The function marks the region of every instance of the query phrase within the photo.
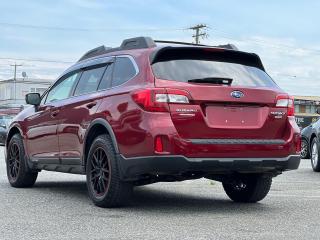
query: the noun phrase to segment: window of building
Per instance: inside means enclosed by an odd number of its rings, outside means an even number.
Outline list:
[[[300,113],[306,113],[306,109],[305,105],[300,105]]]
[[[106,67],[105,66],[103,67],[96,68],[88,70],[87,70],[83,72],[78,84],[75,90],[74,96],[75,94],[75,96],[93,92],[97,90],[99,83],[102,77]]]
[[[136,70],[131,60],[127,57],[117,57],[116,60],[114,68],[114,70],[112,82],[112,87],[117,86],[122,84],[129,80],[136,75]]]
[[[299,113],[300,111],[300,105],[296,105],[294,106],[295,108],[295,113]]]
[[[305,112],[307,113],[311,113],[311,105],[306,105],[305,111],[306,110]]]

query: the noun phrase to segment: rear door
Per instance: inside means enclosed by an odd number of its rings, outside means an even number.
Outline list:
[[[78,82],[74,92],[73,97],[68,100],[60,110],[58,130],[60,156],[62,164],[69,165],[78,165],[81,163],[81,159],[83,148],[84,135],[90,123],[94,117],[98,107],[100,104],[104,95],[104,90],[110,87],[111,82],[112,62],[96,65],[92,65],[82,69],[82,74]]]
[[[219,49],[191,48],[177,48],[162,52],[153,62],[152,66],[155,77],[155,86],[170,89],[181,89],[187,91],[190,95],[190,104],[170,104],[170,110],[173,122],[180,136],[189,139],[282,139],[286,125],[286,109],[275,108],[277,96],[283,92],[265,72],[259,58],[257,56],[239,52]]]

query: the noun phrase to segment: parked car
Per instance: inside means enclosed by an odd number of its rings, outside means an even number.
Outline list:
[[[9,126],[11,121],[12,121],[12,116],[0,116],[0,145],[5,145],[6,138],[8,129]]]
[[[302,143],[301,150],[301,157],[304,158],[310,158],[312,167],[315,172],[319,172],[320,170],[320,163],[319,156],[320,146],[319,142],[320,136],[320,119],[314,123],[303,129],[301,133],[302,134],[302,138],[301,145]],[[320,112],[318,109],[317,112]]]
[[[309,142],[311,138],[311,136],[313,132],[313,124],[310,124],[310,125],[306,127],[301,130],[301,158],[304,159],[309,159],[310,157],[310,147],[311,143]]]
[[[88,52],[79,61],[64,72],[41,98],[36,92],[26,95],[26,103],[34,106],[21,112],[10,127],[6,144],[6,157],[8,178],[12,187],[30,187],[35,183],[39,171],[44,170],[82,174],[86,174],[88,193],[95,205],[102,207],[113,207],[125,204],[129,199],[133,186],[165,181],[178,181],[202,178],[206,178],[222,182],[226,194],[235,202],[256,202],[262,200],[269,191],[273,178],[284,171],[297,169],[300,162],[300,131],[294,119],[293,99],[279,88],[266,72],[260,59],[256,54],[216,47],[161,41],[154,41],[150,38],[141,37],[124,40],[119,48],[99,47]]]

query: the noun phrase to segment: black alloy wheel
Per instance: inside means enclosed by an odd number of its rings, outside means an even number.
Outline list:
[[[32,187],[36,181],[38,175],[38,171],[29,167],[27,161],[28,161],[25,153],[24,146],[22,138],[20,134],[15,134],[10,140],[7,148],[6,161],[7,176],[11,186],[18,188]]]
[[[94,204],[100,207],[118,207],[126,205],[129,201],[133,186],[131,182],[121,180],[121,178],[118,155],[117,154],[110,136],[104,134],[96,137],[91,144],[86,163],[87,186],[89,195]]]
[[[95,150],[91,157],[90,162],[90,179],[91,187],[94,191],[96,197],[103,197],[106,193],[108,189],[110,180],[111,173],[109,169],[110,164],[106,153],[103,148],[100,147],[96,149]]]
[[[20,151],[19,147],[17,143],[12,143],[14,144],[11,144],[9,149],[8,152],[8,177],[12,179],[13,181],[17,179],[19,173],[21,161],[20,156]]]

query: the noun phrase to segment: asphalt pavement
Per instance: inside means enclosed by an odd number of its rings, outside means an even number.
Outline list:
[[[172,183],[160,183],[136,188],[130,206],[118,209],[102,209],[94,206],[88,198],[84,176],[42,171],[34,187],[27,189],[16,189],[9,186],[6,176],[3,147],[0,147],[0,239],[69,239],[168,239],[305,239],[320,239],[320,174],[312,171],[309,160],[303,160],[298,170],[285,173],[275,178],[269,195],[262,201],[256,204],[244,204],[234,203],[227,198],[220,183],[204,179]]]

